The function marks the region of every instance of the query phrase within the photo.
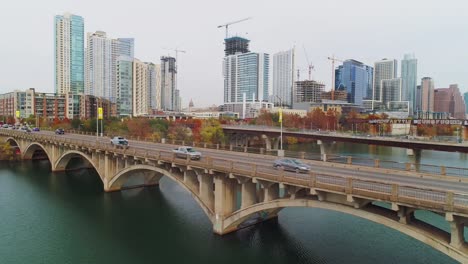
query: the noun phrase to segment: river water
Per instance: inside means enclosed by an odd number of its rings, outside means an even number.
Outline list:
[[[79,170],[62,173],[51,173],[49,161],[26,161],[18,163],[0,162],[0,263],[171,263],[318,263],[322,264],[345,263],[457,263],[445,255],[420,242],[381,225],[348,215],[319,209],[303,208],[287,208],[280,212],[278,220],[259,224],[222,237],[212,233],[212,225],[190,195],[169,179],[163,178],[159,187],[127,190],[113,193],[104,193],[99,178],[93,170]],[[399,150],[379,150],[378,152],[392,160],[405,159],[404,155],[395,155]],[[335,146],[337,150],[363,155],[364,150],[354,146]],[[423,152],[422,161],[438,163],[438,152]],[[446,161],[448,156],[464,161],[455,152],[444,155]],[[308,150],[317,147],[301,145]]]

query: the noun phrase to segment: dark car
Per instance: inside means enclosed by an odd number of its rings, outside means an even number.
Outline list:
[[[64,134],[64,129],[60,128],[59,128],[55,130],[55,134],[60,134],[58,135]]]
[[[282,158],[284,159],[279,159],[274,162],[273,166],[277,169],[281,169],[289,171],[293,171],[297,173],[301,173],[299,172],[305,173],[309,172],[311,168],[311,166],[302,162],[302,161],[296,159],[286,158]]]
[[[31,130],[37,132],[41,130],[37,127],[36,127]]]

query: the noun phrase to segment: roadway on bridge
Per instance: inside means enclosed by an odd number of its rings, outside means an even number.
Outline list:
[[[313,172],[344,177],[352,177],[356,179],[369,180],[380,182],[392,183],[409,186],[419,187],[447,191],[452,191],[468,193],[468,183],[455,181],[441,177],[432,177],[425,174],[424,178],[420,177],[420,173],[413,172],[411,176],[409,172],[352,165],[346,165],[327,162],[313,161],[306,160],[306,163],[311,164]],[[237,152],[221,150],[199,148],[198,150],[205,156],[232,161],[240,166],[243,163],[254,163],[265,168],[263,170],[274,172],[273,162],[277,157],[265,155]],[[130,148],[148,151],[171,151],[177,145],[146,142],[130,140],[129,142]],[[95,143],[97,140],[103,144],[110,144],[110,138],[75,134],[67,134],[63,135],[56,135],[56,137],[78,140]],[[285,176],[306,179],[310,176],[306,174],[298,174],[291,172],[285,172]],[[43,131],[39,132],[34,132],[34,134],[54,135],[54,133],[49,131]]]

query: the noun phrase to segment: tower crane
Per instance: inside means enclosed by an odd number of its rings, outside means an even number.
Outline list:
[[[174,51],[176,54],[176,60],[177,62],[178,54],[179,52],[183,53],[187,53],[186,52],[185,50],[180,50],[177,48],[173,49],[169,48],[164,48],[162,49]]]
[[[312,70],[314,70],[314,66],[310,63],[309,58],[307,52],[305,48],[305,46],[303,46],[304,52],[306,57],[308,68],[308,74],[309,74],[308,76],[309,80],[312,80]]]
[[[335,61],[342,62],[344,61],[337,58],[333,55],[331,56],[333,57],[327,57],[329,61],[330,59],[332,63],[332,78],[331,95],[331,99],[334,100],[335,84]]]
[[[221,25],[218,26],[218,28],[225,27],[226,29],[226,38],[228,38],[228,29],[229,25],[235,24],[238,23],[251,19],[253,17],[249,17],[239,20],[231,22]]]
[[[186,51],[184,50],[180,50],[177,48],[173,49],[169,48],[164,48],[162,49],[174,51],[176,55],[176,63],[175,68],[176,66],[176,71],[177,73],[178,57],[179,52],[182,53],[186,53]]]

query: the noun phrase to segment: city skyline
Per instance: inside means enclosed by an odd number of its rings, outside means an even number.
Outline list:
[[[25,22],[17,23],[12,27],[1,27],[0,32],[20,41],[13,43],[7,42],[1,52],[4,62],[0,69],[5,76],[0,81],[0,93],[33,87],[44,92],[54,92],[53,39],[53,28],[51,24],[55,15],[68,12],[81,16],[85,22],[85,33],[101,30],[112,36],[125,36],[135,39],[135,56],[143,61],[159,62],[160,56],[176,56],[172,52],[168,52],[164,47],[185,49],[188,53],[179,55],[179,88],[184,108],[192,98],[196,106],[220,105],[223,101],[223,80],[220,62],[224,56],[223,41],[226,32],[216,26],[251,15],[253,19],[229,27],[230,35],[237,35],[251,39],[251,50],[272,54],[296,46],[304,46],[315,68],[313,79],[325,83],[328,91],[331,83],[331,63],[325,58],[333,54],[343,60],[355,59],[369,65],[384,58],[402,60],[405,53],[414,53],[418,59],[418,81],[425,76],[432,77],[436,87],[447,87],[451,84],[458,84],[462,93],[468,91],[468,79],[461,64],[468,56],[463,53],[464,40],[447,42],[468,26],[462,15],[468,6],[461,1],[455,1],[450,5],[429,1],[400,5],[395,1],[377,4],[370,1],[359,1],[360,5],[366,5],[366,10],[353,9],[354,13],[350,15],[345,9],[353,8],[353,4],[344,2],[324,3],[313,7],[319,11],[312,17],[299,6],[309,6],[305,0],[285,7],[277,3],[266,3],[269,9],[262,9],[263,5],[252,4],[247,14],[241,7],[232,7],[226,15],[223,4],[211,1],[202,1],[211,6],[213,10],[208,19],[196,19],[206,14],[192,14],[188,11],[194,3],[183,3],[188,8],[180,9],[177,2],[152,5],[137,1],[131,8],[132,20],[128,19],[128,8],[120,8],[117,2],[111,13],[102,12],[109,2],[82,1],[78,4],[49,1],[45,4],[31,1],[28,9],[24,10],[24,4],[10,3],[8,12],[2,12],[1,21],[5,23],[20,15],[28,18]],[[296,56],[297,68],[301,70],[301,81],[307,76],[307,66],[304,52],[298,48]],[[150,22],[156,10],[177,10],[177,12],[156,12],[161,19],[176,21],[169,26],[160,27]],[[21,71],[11,66],[16,61],[28,61],[29,67]],[[373,22],[377,16],[383,20],[377,24],[369,23],[371,18]],[[326,14],[335,13],[332,19]],[[342,18],[347,21],[344,27]]]

